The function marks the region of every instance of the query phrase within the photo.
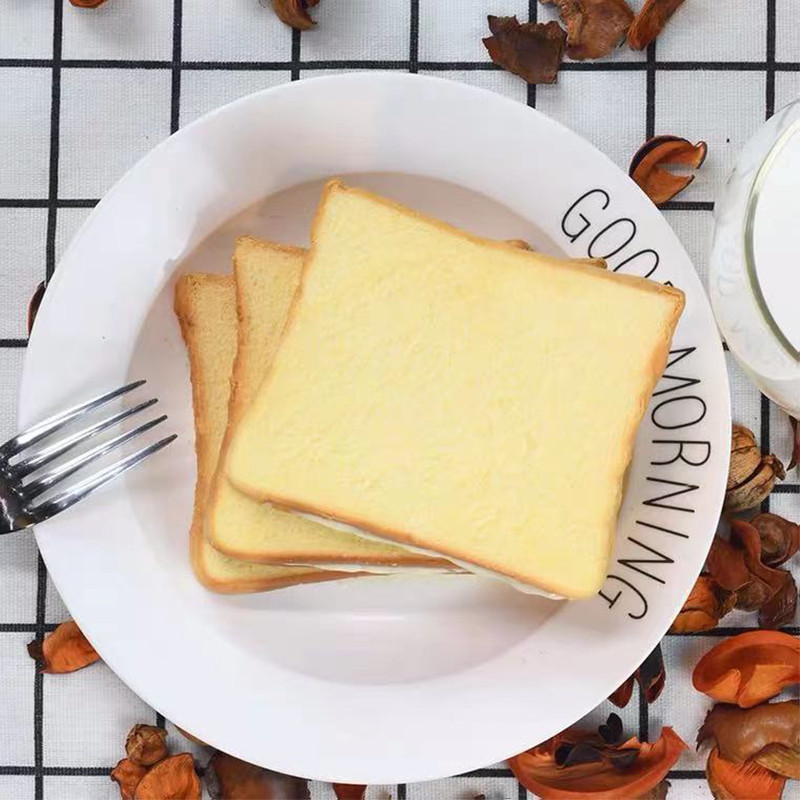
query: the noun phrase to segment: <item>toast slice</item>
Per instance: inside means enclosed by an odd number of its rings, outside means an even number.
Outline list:
[[[221,442],[227,425],[229,382],[236,346],[237,330],[234,281],[231,276],[191,274],[182,277],[176,285],[174,305],[188,353],[191,373],[197,466],[194,508],[190,532],[190,560],[197,578],[210,590],[223,593],[240,593],[272,590],[300,583],[330,580],[350,576],[345,573],[298,567],[284,567],[255,564],[229,557],[214,550],[207,541],[204,532],[207,495],[216,466]]]
[[[364,191],[333,182],[326,188],[312,231],[312,247],[279,351],[257,396],[236,429],[227,460],[228,476],[241,490],[261,500],[353,526],[373,536],[445,556],[472,569],[484,570],[519,584],[575,599],[594,594],[603,582],[614,537],[624,475],[631,459],[636,431],[667,358],[671,338],[684,304],[683,293],[655,282],[527,252],[473,236]]]
[[[299,282],[306,250],[241,236],[237,241],[233,259],[238,317],[238,345],[233,369],[231,398],[228,412],[229,424],[210,496],[206,534],[214,548],[228,555],[243,559],[268,563],[307,564],[334,567],[338,564],[351,568],[360,565],[371,571],[392,571],[414,567],[451,570],[455,567],[446,560],[408,551],[396,545],[366,540],[351,533],[335,531],[321,524],[258,502],[236,489],[227,479],[222,468],[231,432],[255,396],[273,358]]]

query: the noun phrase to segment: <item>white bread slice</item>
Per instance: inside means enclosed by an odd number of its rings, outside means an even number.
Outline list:
[[[240,422],[229,449],[228,477],[242,490],[261,500],[350,524],[373,535],[436,553],[533,587],[574,599],[597,592],[606,574],[626,469],[631,457],[636,430],[667,357],[670,341],[684,302],[681,291],[646,280],[547,257],[478,238],[363,191],[334,182],[327,187],[312,232],[312,248],[279,351],[257,397]]]
[[[336,531],[318,523],[258,502],[238,490],[227,480],[222,467],[231,433],[256,394],[276,351],[301,274],[306,250],[241,236],[237,241],[233,258],[238,320],[238,341],[232,376],[231,398],[228,410],[229,425],[223,442],[217,471],[210,494],[206,534],[214,548],[225,554],[250,561],[272,563],[321,565],[327,567],[362,565],[367,569],[394,571],[397,567],[451,570],[456,568],[444,559],[410,552],[396,545],[366,540],[351,533]]]
[[[202,274],[188,274],[179,279],[175,289],[174,305],[189,356],[192,388],[197,469],[193,518],[190,531],[190,560],[196,576],[207,589],[223,593],[239,593],[271,590],[302,583],[329,580],[348,577],[346,573],[318,570],[311,568],[270,566],[251,563],[226,556],[213,549],[204,536],[205,509],[208,491],[216,467],[220,445],[226,428],[230,377],[236,345],[237,329],[233,277]]]

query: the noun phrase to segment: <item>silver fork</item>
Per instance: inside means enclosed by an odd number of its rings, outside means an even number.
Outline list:
[[[135,428],[106,440],[42,473],[41,468],[120,422],[141,412],[159,402],[154,397],[93,423],[78,431],[61,437],[48,444],[43,442],[70,424],[88,416],[109,402],[142,386],[146,381],[140,380],[99,396],[61,412],[33,426],[0,446],[0,535],[22,530],[53,517],[171,443],[177,436],[173,434],[106,466],[52,497],[37,503],[37,498],[79,470],[163,422],[168,416],[162,415]],[[30,449],[40,443],[44,445],[36,451]]]

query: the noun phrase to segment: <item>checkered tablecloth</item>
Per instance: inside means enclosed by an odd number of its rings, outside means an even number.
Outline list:
[[[38,283],[53,273],[62,251],[100,197],[140,156],[179,128],[213,108],[256,90],[313,75],[380,69],[434,74],[487,88],[533,106],[578,131],[624,168],[637,147],[650,135],[666,132],[709,142],[709,157],[693,185],[663,211],[705,280],[714,200],[743,143],[773,111],[800,95],[800,0],[688,0],[655,45],[640,54],[624,49],[598,63],[565,63],[556,86],[534,87],[491,66],[482,44],[488,13],[543,20],[555,17],[552,7],[529,0],[323,0],[313,12],[319,27],[301,35],[277,22],[265,0],[110,0],[98,10],[80,10],[63,0],[0,0],[0,442],[14,432],[18,383],[26,346],[25,306]],[[107,774],[120,757],[125,734],[135,722],[163,722],[101,663],[69,676],[37,675],[25,645],[69,616],[48,577],[30,535],[0,541],[0,800],[87,800],[119,797]],[[621,714],[629,732],[655,737],[663,724],[671,724],[687,742],[692,742],[709,703],[691,689],[689,674],[698,657],[722,637],[755,624],[754,616],[736,612],[710,634],[666,637],[667,686],[661,698],[649,708],[637,696]],[[371,787],[367,797],[449,800],[485,795],[486,800],[527,797],[500,763],[463,776],[425,784]],[[790,447],[788,419],[761,396],[727,353],[735,419],[757,431],[763,449],[787,459]],[[670,775],[672,799],[710,798],[700,757],[689,751]],[[800,474],[795,470],[767,501],[770,510],[800,520]],[[331,787],[313,783],[313,797],[332,798]],[[173,746],[185,748],[186,742],[173,730]],[[592,714],[597,721],[611,710],[605,705]],[[797,618],[789,632],[800,634]]]

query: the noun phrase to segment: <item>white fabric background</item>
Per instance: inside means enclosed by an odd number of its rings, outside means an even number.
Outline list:
[[[789,0],[688,0],[653,48],[643,54],[621,49],[598,65],[567,65],[555,85],[530,90],[521,80],[492,68],[481,43],[487,13],[553,18],[553,9],[523,0],[323,0],[314,12],[319,28],[300,36],[276,21],[265,0],[112,0],[98,10],[76,10],[64,0],[3,0],[0,9],[0,442],[14,432],[16,393],[24,356],[26,303],[38,283],[53,271],[59,256],[98,198],[142,155],[177,128],[217,106],[259,89],[311,75],[363,69],[416,70],[478,85],[530,104],[574,128],[625,168],[637,146],[655,132],[707,140],[710,155],[693,185],[664,211],[705,279],[714,199],[741,146],[771,112],[800,94],[800,1]],[[0,542],[0,799],[88,800],[119,797],[107,774],[122,754],[124,737],[131,724],[158,718],[101,663],[68,676],[36,676],[24,645],[69,615],[39,564],[33,538],[21,535]],[[628,731],[654,737],[668,723],[690,744],[709,703],[690,688],[691,666],[719,637],[669,635],[663,643],[668,672],[665,694],[648,710],[635,697],[622,716]],[[470,775],[426,784],[369,788],[368,797],[451,800],[485,794],[487,800],[526,797],[500,764]],[[728,355],[735,419],[755,429],[764,446],[786,459],[790,450],[787,418],[769,406]],[[711,797],[702,775],[703,759],[689,751],[671,776],[673,800]],[[770,501],[772,511],[800,519],[800,476],[796,470]],[[737,613],[725,619],[726,628],[753,626],[755,616]],[[332,798],[330,787],[314,784],[314,797]],[[173,730],[173,748],[186,748],[186,741]],[[591,715],[598,721],[608,713],[606,706]]]

